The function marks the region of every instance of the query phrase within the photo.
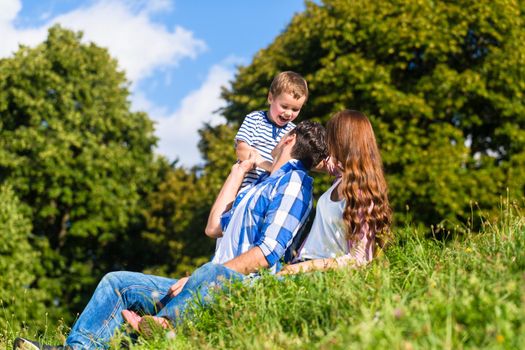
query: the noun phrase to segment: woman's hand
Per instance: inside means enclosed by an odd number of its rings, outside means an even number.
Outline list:
[[[342,170],[343,168],[341,163],[337,161],[334,157],[330,156],[323,161],[325,166],[325,168],[330,175],[337,177],[341,177],[342,175]]]
[[[334,157],[328,156],[328,157],[320,161],[312,170],[316,172],[320,172],[327,173],[332,176],[337,177],[341,177],[343,168],[342,164],[335,159]]]

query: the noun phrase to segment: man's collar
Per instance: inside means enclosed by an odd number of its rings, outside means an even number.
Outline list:
[[[272,174],[270,175],[271,177],[280,176],[290,171],[297,170],[301,170],[307,172],[306,168],[300,160],[291,158],[288,162],[284,164]]]

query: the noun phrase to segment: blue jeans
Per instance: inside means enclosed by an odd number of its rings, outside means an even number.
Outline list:
[[[212,299],[211,294],[215,291],[225,288],[230,283],[237,280],[240,281],[244,280],[246,276],[231,269],[227,268],[220,264],[214,264],[210,262],[205,264],[193,272],[183,289],[176,297],[170,299],[166,305],[155,315],[169,318],[175,326],[181,321],[188,308],[194,301],[204,305],[209,304]]]
[[[175,324],[179,323],[191,302],[195,300],[196,293],[200,297],[199,301],[205,304],[209,302],[209,294],[217,287],[224,286],[227,281],[244,279],[245,276],[218,264],[207,263],[198,269],[191,275],[183,289],[176,297],[172,298],[167,294],[169,289],[178,280],[163,277],[123,271],[119,272],[112,272],[105,275],[98,285],[91,299],[73,327],[66,341],[66,345],[70,346],[74,349],[94,349],[107,348],[112,335],[125,322],[120,311],[127,309],[146,314],[167,317]]]

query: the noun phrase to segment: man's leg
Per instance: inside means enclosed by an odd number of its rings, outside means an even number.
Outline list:
[[[139,273],[122,271],[123,272],[112,272],[105,275],[98,285],[91,299],[73,327],[65,343],[75,349],[94,349],[107,348],[112,335],[123,324],[122,310],[127,309],[135,310],[141,313],[154,314],[160,310],[170,299],[167,295],[168,290],[178,280]]]
[[[246,276],[233,270],[227,268],[220,264],[207,263],[193,272],[183,289],[178,295],[170,300],[155,316],[166,317],[170,319],[174,325],[180,323],[186,312],[193,302],[197,301],[204,304],[211,303],[212,293],[228,286],[231,282],[244,280]]]

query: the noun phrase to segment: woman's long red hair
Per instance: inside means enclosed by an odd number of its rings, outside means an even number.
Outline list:
[[[347,229],[347,238],[352,242],[356,242],[363,225],[368,224],[368,232],[369,238],[375,239],[376,243],[383,248],[390,239],[391,235],[390,229],[392,212],[388,200],[388,189],[384,176],[381,158],[371,124],[367,117],[362,112],[351,110],[345,110],[335,114],[327,124],[327,138],[329,154],[342,164],[342,176],[343,194],[346,200],[343,216]]]

